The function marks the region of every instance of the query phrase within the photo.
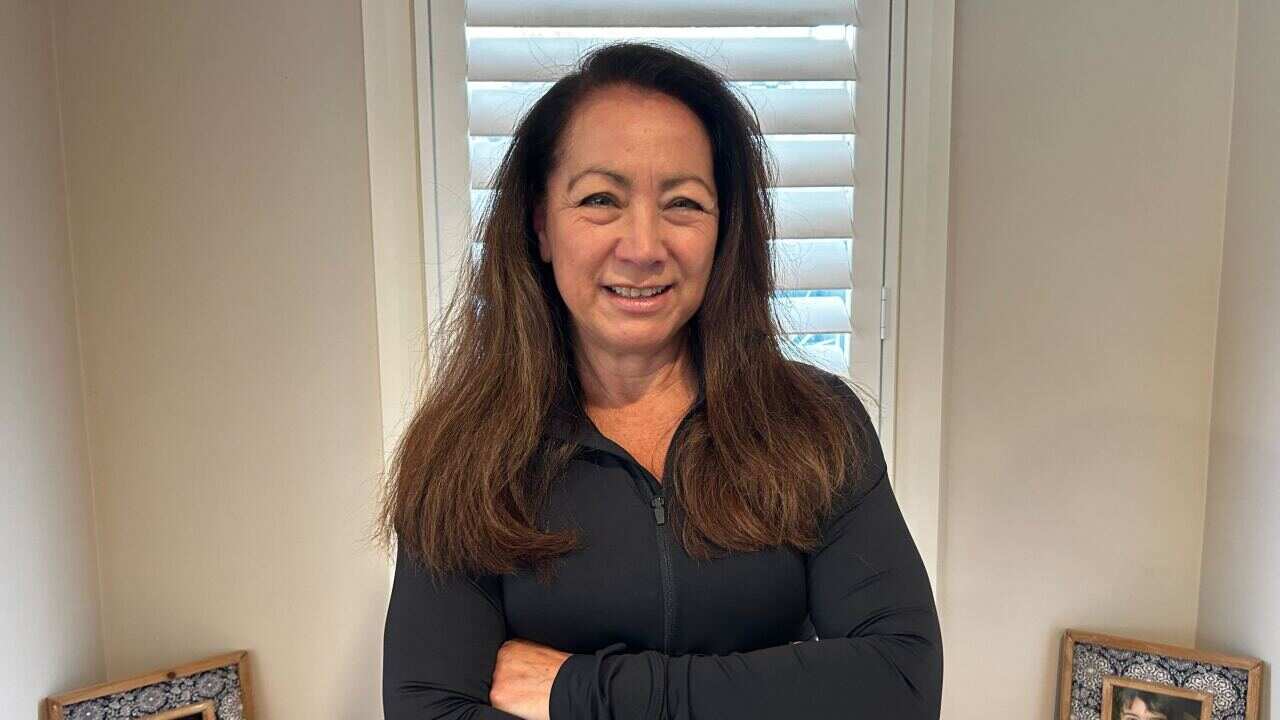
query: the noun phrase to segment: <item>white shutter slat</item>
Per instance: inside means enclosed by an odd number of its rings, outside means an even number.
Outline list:
[[[777,187],[824,187],[853,185],[853,135],[779,136],[766,136],[766,144],[776,160],[779,172]],[[491,187],[494,171],[510,144],[511,136],[472,136],[470,140],[470,157],[472,186],[476,188]]]
[[[840,297],[799,297],[775,296],[771,302],[784,333],[792,334],[850,333],[852,327],[847,306]]]
[[[778,81],[785,80],[855,80],[854,53],[845,37],[833,38],[813,34],[795,37],[736,37],[728,33],[718,37],[709,31],[706,37],[660,37],[651,32],[661,29],[654,28],[644,34],[647,39],[668,45],[712,65],[736,80]],[[598,45],[619,40],[626,36],[607,34],[596,34],[579,37],[512,37],[490,36],[468,29],[468,79],[475,81],[553,81],[572,68],[584,53]]]
[[[854,189],[845,187],[826,188],[779,188],[769,190],[774,199],[777,224],[776,237],[780,239],[805,238],[844,238],[853,237],[853,215]]]
[[[846,352],[839,345],[830,344],[811,346],[807,346],[802,349],[798,347],[792,342],[783,342],[782,347],[784,355],[792,359],[816,365],[831,372],[849,378],[849,363]]]
[[[783,82],[733,82],[732,86],[756,110],[763,132],[770,134],[829,134],[854,132],[855,83],[840,81],[787,81]],[[468,82],[470,129],[472,135],[511,135],[520,116],[550,87],[551,82]]]
[[[851,258],[851,239],[798,239],[794,240],[777,240],[770,243],[777,288],[781,290],[847,289],[852,287]]]
[[[773,136],[766,135],[766,144],[777,162],[778,176],[775,181],[777,187],[822,187],[854,185],[854,139],[852,135],[803,136],[799,135]]]
[[[746,82],[734,83],[734,87],[748,100],[757,113],[763,133],[793,134],[814,133],[855,133],[855,83],[839,81],[811,81],[774,83],[758,82]]]
[[[482,3],[469,3],[467,22],[473,26],[710,26],[774,26],[847,24],[856,25],[855,3],[848,0],[793,0],[784,4],[773,0],[651,0],[602,3],[598,0],[488,0]]]

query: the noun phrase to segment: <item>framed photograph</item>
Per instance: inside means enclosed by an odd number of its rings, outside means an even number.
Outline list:
[[[248,652],[241,650],[123,680],[104,683],[45,698],[47,720],[249,720],[253,720],[253,714]]]
[[[1263,663],[1256,659],[1077,630],[1068,630],[1063,634],[1060,661],[1057,720],[1259,720]]]
[[[1115,676],[1104,677],[1102,700],[1102,720],[1212,720],[1213,696],[1207,692],[1187,689]]]

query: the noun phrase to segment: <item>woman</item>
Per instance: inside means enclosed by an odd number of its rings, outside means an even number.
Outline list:
[[[677,718],[854,718],[937,719],[941,686],[941,640],[929,582],[889,486],[883,456],[867,411],[839,377],[783,358],[769,301],[774,288],[768,242],[774,226],[763,140],[755,119],[718,74],[676,52],[625,42],[599,49],[544,94],[525,115],[495,176],[493,200],[479,232],[483,254],[469,265],[445,317],[433,381],[393,460],[381,518],[385,538],[398,537],[396,570],[384,637],[384,707],[387,720],[438,718]]]

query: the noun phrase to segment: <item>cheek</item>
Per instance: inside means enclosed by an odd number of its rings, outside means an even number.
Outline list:
[[[562,295],[567,301],[575,297],[584,297],[594,292],[599,269],[604,261],[603,255],[598,248],[606,247],[603,243],[594,242],[593,234],[583,228],[571,227],[548,238],[552,240],[553,272],[558,286]]]
[[[554,267],[554,271],[558,287],[563,298],[570,304],[583,295],[587,279],[584,275],[585,271],[571,258],[557,255]]]
[[[683,251],[682,264],[696,277],[703,285],[709,277],[714,260],[716,244],[714,226],[709,233],[700,233],[686,244]]]

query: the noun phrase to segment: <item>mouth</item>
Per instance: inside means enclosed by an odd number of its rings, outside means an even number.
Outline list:
[[[615,296],[628,299],[639,300],[655,297],[665,294],[674,285],[672,284],[640,287],[621,285],[608,285],[601,287]]]

